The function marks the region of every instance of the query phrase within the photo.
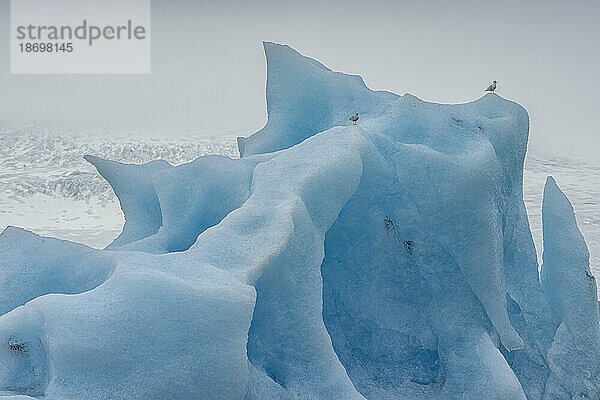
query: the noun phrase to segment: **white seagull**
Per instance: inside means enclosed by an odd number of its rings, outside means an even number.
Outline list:
[[[356,114],[350,117],[349,120],[352,121],[353,124],[357,124],[355,123],[357,122],[359,118],[359,114],[357,112]]]
[[[488,88],[484,91],[488,92],[492,92],[492,94],[495,90],[497,85],[497,81],[495,79],[492,84],[488,86]]]

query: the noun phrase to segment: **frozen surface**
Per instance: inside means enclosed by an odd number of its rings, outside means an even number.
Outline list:
[[[542,223],[541,214],[543,193],[540,189],[544,184],[547,177],[551,175],[557,180],[568,195],[576,214],[578,225],[590,250],[590,265],[594,275],[600,275],[600,200],[600,160],[590,161],[574,160],[540,155],[529,151],[525,162],[524,181],[524,197],[538,254],[540,261],[543,249],[542,236]]]
[[[119,198],[125,217],[125,222],[122,233],[108,247],[114,249],[140,250],[162,253],[187,250],[205,229],[216,224],[232,210],[239,207],[249,196],[253,168],[262,159],[250,160],[233,160],[227,157],[213,155],[199,158],[187,164],[175,167],[165,162],[156,161],[141,165],[128,165],[91,156],[85,156],[109,182]]]
[[[583,237],[579,231],[571,204],[552,177],[548,177],[544,190],[543,209],[542,213],[544,241],[543,263],[541,271],[541,282],[553,312],[561,322],[548,353],[547,358],[552,372],[547,383],[546,398],[584,398],[591,399],[600,398],[600,380],[598,376],[598,370],[600,366],[600,332],[596,282],[589,267],[589,253]]]
[[[268,121],[265,127],[248,138],[237,138],[240,155],[245,156],[288,148],[319,132],[334,126],[348,124],[349,113],[359,112],[363,118],[374,117],[384,113],[388,105],[399,96],[389,92],[374,92],[367,88],[362,78],[358,75],[349,75],[332,71],[318,61],[303,56],[288,46],[265,42],[264,47],[268,66],[266,89]]]
[[[244,394],[248,374],[245,347],[254,297],[251,289],[240,285],[223,286],[206,275],[201,284],[181,279],[177,274],[160,271],[149,261],[142,266],[119,266],[102,285],[92,290],[69,296],[54,294],[40,297],[0,317],[0,359],[0,389],[15,394],[24,394],[54,399],[137,399],[160,398],[194,399],[239,398]]]
[[[598,397],[598,312],[596,287],[589,268],[588,253],[568,200],[551,181],[546,185],[544,205],[544,265],[540,284],[536,251],[523,198],[523,174],[530,120],[524,108],[493,93],[467,104],[445,105],[425,102],[414,96],[369,91],[360,78],[335,72],[288,47],[266,43],[268,67],[267,100],[270,121],[260,132],[238,141],[242,157],[204,156],[188,163],[140,160],[134,164],[107,160],[93,154],[87,158],[114,189],[126,218],[123,232],[103,251],[10,228],[0,235],[0,286],[10,294],[0,298],[0,394],[50,399],[480,399],[562,399]],[[350,125],[348,117],[358,111],[362,116],[357,126]]]
[[[117,199],[111,187],[81,155],[91,154],[119,162],[141,164],[157,159],[163,159],[174,165],[185,163],[205,154],[217,154],[236,158],[238,154],[234,137],[180,136],[175,135],[168,138],[137,137],[124,133],[73,135],[73,134],[26,127],[22,128],[0,128],[0,182],[5,190],[0,196],[0,230],[9,225],[21,226],[40,234],[76,241],[97,248],[103,248],[118,236],[123,228],[124,218]],[[543,251],[541,225],[542,188],[548,175],[553,175],[568,192],[578,218],[578,223],[590,249],[592,270],[596,275],[600,274],[600,205],[597,200],[600,196],[600,165],[587,161],[559,158],[534,153],[528,148],[524,173],[524,198],[539,259]]]
[[[210,137],[205,134],[174,134],[167,132],[153,136],[147,132],[142,135],[136,132],[78,132],[43,129],[30,126],[16,128],[0,126],[0,184],[4,190],[0,194],[0,230],[10,225],[26,227],[37,233],[84,243],[96,248],[103,248],[119,235],[123,226],[124,218],[117,199],[111,187],[83,157],[87,154],[121,162],[140,164],[160,159],[175,165],[186,163],[204,154],[219,154],[234,157],[238,154],[233,136]]]
[[[51,293],[59,293],[72,294],[90,290],[104,282],[112,272],[114,268],[111,254],[90,248],[84,245],[59,240],[52,238],[44,238],[19,228],[9,227],[2,232],[0,243],[0,284],[2,288],[0,292],[0,314],[4,314],[23,304],[37,297]]]

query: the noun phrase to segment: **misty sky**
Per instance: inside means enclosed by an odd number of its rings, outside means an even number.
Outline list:
[[[287,44],[336,70],[360,74],[371,89],[387,89],[400,94],[409,92],[425,100],[451,103],[472,101],[483,94],[483,89],[494,79],[499,81],[499,94],[523,104],[529,111],[532,122],[531,148],[559,155],[577,153],[586,158],[598,158],[600,139],[597,114],[600,110],[600,91],[594,85],[599,64],[600,6],[598,1],[371,1],[367,2],[345,1],[152,1],[152,75],[11,75],[9,53],[9,0],[0,0],[0,121],[14,125],[30,123],[64,126],[78,129],[101,128],[173,133],[184,131],[202,134],[248,134],[261,128],[266,120],[264,93],[265,67],[261,41],[266,40]]]

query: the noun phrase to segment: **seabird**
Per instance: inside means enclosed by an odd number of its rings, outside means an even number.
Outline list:
[[[353,124],[356,124],[357,120],[358,122],[359,116],[358,111],[357,113],[349,118],[350,122],[351,120]]]
[[[495,90],[497,85],[497,81],[495,79],[492,84],[488,86],[488,88],[484,91],[488,92],[492,92],[492,94]]]

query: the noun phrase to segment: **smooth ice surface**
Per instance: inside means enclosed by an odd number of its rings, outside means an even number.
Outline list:
[[[397,99],[398,95],[388,92],[374,92],[367,88],[362,78],[358,75],[349,75],[333,71],[314,59],[301,55],[289,46],[264,41],[264,48],[268,66],[267,71],[266,96],[268,121],[265,127],[248,138],[238,138],[239,153],[242,157],[259,153],[264,153],[288,148],[315,134],[337,125],[347,125],[349,116],[359,111],[362,119],[381,115],[390,103]]]
[[[543,263],[541,271],[541,281],[552,309],[559,319],[564,322],[571,332],[576,335],[589,335],[597,336],[600,332],[598,325],[599,319],[599,312],[596,306],[597,292],[595,280],[589,267],[589,253],[585,242],[578,228],[571,204],[568,199],[559,188],[552,177],[548,177],[544,191],[544,199],[542,212],[544,235],[544,246]]]
[[[125,215],[125,225],[121,234],[106,248],[115,249],[138,250],[162,253],[187,250],[196,240],[199,234],[209,227],[216,224],[232,210],[239,207],[249,196],[252,171],[259,159],[251,160],[233,160],[227,157],[213,155],[199,158],[192,162],[175,167],[165,162],[153,162],[142,165],[131,165],[107,161],[91,156],[86,157],[110,183],[118,196]]]
[[[523,165],[527,148],[529,117],[524,107],[491,93],[467,104],[447,105],[425,102],[414,96],[370,91],[360,77],[336,72],[286,46],[264,43],[268,66],[267,87],[268,123],[260,132],[239,140],[241,159],[207,155],[177,167],[161,160],[135,166],[86,156],[115,190],[127,219],[121,235],[103,251],[10,228],[0,237],[0,289],[8,291],[0,318],[0,395],[22,395],[48,399],[137,399],[160,398],[195,399],[568,399],[597,394],[598,311],[584,243],[567,199],[549,182],[545,190],[543,286],[540,282],[536,252],[523,200]],[[347,119],[357,111],[361,117],[356,127]]]
[[[16,227],[7,227],[0,236],[0,288],[0,314],[4,314],[25,303],[40,296],[51,293],[75,294],[90,290],[104,282],[112,272],[115,266],[112,255],[83,245],[51,238],[44,238]]]
[[[108,280],[96,289],[75,295],[49,295],[38,298],[0,317],[0,342],[4,344],[0,352],[0,389],[18,394],[43,395],[47,398],[100,399],[136,399],[159,398],[193,399],[240,398],[245,390],[248,371],[245,350],[253,299],[252,291],[223,287],[207,279],[201,284],[195,284],[152,268],[118,267]]]
[[[553,312],[561,322],[547,356],[552,372],[547,383],[547,390],[545,398],[600,398],[600,377],[598,373],[600,366],[600,332],[596,282],[589,266],[589,253],[585,242],[578,228],[571,204],[552,177],[548,177],[544,190],[544,196],[542,212],[544,239],[543,265],[541,271],[541,282]]]
[[[111,185],[118,198],[125,217],[125,224],[121,233],[110,245],[117,246],[131,243],[157,233],[163,224],[161,209],[158,197],[154,188],[152,179],[161,171],[173,168],[170,164],[164,161],[154,161],[141,165],[128,165],[87,155],[85,159],[96,167],[98,171]]]

